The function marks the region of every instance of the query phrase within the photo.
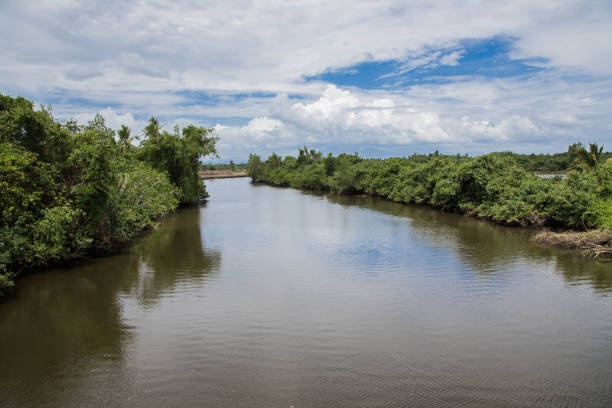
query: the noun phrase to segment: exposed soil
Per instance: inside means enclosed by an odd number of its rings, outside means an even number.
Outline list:
[[[598,258],[608,258],[612,259],[612,231],[607,229],[601,229],[587,232],[558,232],[544,231],[537,234],[533,237],[533,241],[537,243],[569,249],[578,249],[586,255]]]

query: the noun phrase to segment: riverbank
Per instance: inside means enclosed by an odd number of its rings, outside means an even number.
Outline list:
[[[517,164],[510,154],[502,153],[492,153],[476,157],[432,155],[415,155],[408,158],[364,159],[355,154],[323,157],[321,153],[313,150],[300,149],[298,158],[288,156],[283,159],[274,154],[265,161],[252,154],[249,161],[249,174],[254,181],[279,186],[286,186],[305,190],[329,192],[341,194],[366,194],[405,204],[414,204],[466,215],[491,221],[498,224],[561,231],[591,231],[605,228],[612,229],[612,163],[603,163],[588,169],[568,172],[566,178],[541,178],[531,174]]]
[[[533,242],[544,245],[574,250],[578,250],[585,255],[597,258],[601,258],[612,259],[612,230],[604,229],[585,232],[573,232],[575,231],[559,232],[543,231],[535,235],[532,239]]]
[[[227,170],[204,170],[199,172],[201,178],[205,180],[208,179],[231,178],[248,177],[248,174],[246,170],[237,171]]]

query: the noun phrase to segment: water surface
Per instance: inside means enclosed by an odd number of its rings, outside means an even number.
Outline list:
[[[211,199],[200,207],[183,209],[116,255],[84,262],[72,268],[31,275],[21,280],[13,294],[0,303],[0,407],[72,407],[95,406],[134,407],[280,407],[531,406],[612,406],[612,266],[570,253],[530,245],[528,231],[502,227],[456,215],[364,197],[329,197],[251,184],[245,179],[207,181]]]

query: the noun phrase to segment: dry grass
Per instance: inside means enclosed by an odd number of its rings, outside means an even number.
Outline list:
[[[612,258],[612,231],[607,229],[601,229],[587,232],[566,232],[558,233],[547,231],[541,232],[534,236],[533,240],[538,243],[553,246],[571,249],[577,249],[581,251],[586,255],[594,257]]]

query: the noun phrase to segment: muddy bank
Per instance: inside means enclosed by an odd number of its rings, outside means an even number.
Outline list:
[[[569,249],[580,250],[583,254],[597,258],[605,258],[612,259],[612,231],[607,229],[601,229],[587,232],[558,232],[544,231],[535,235],[532,239],[535,243],[546,245]]]

